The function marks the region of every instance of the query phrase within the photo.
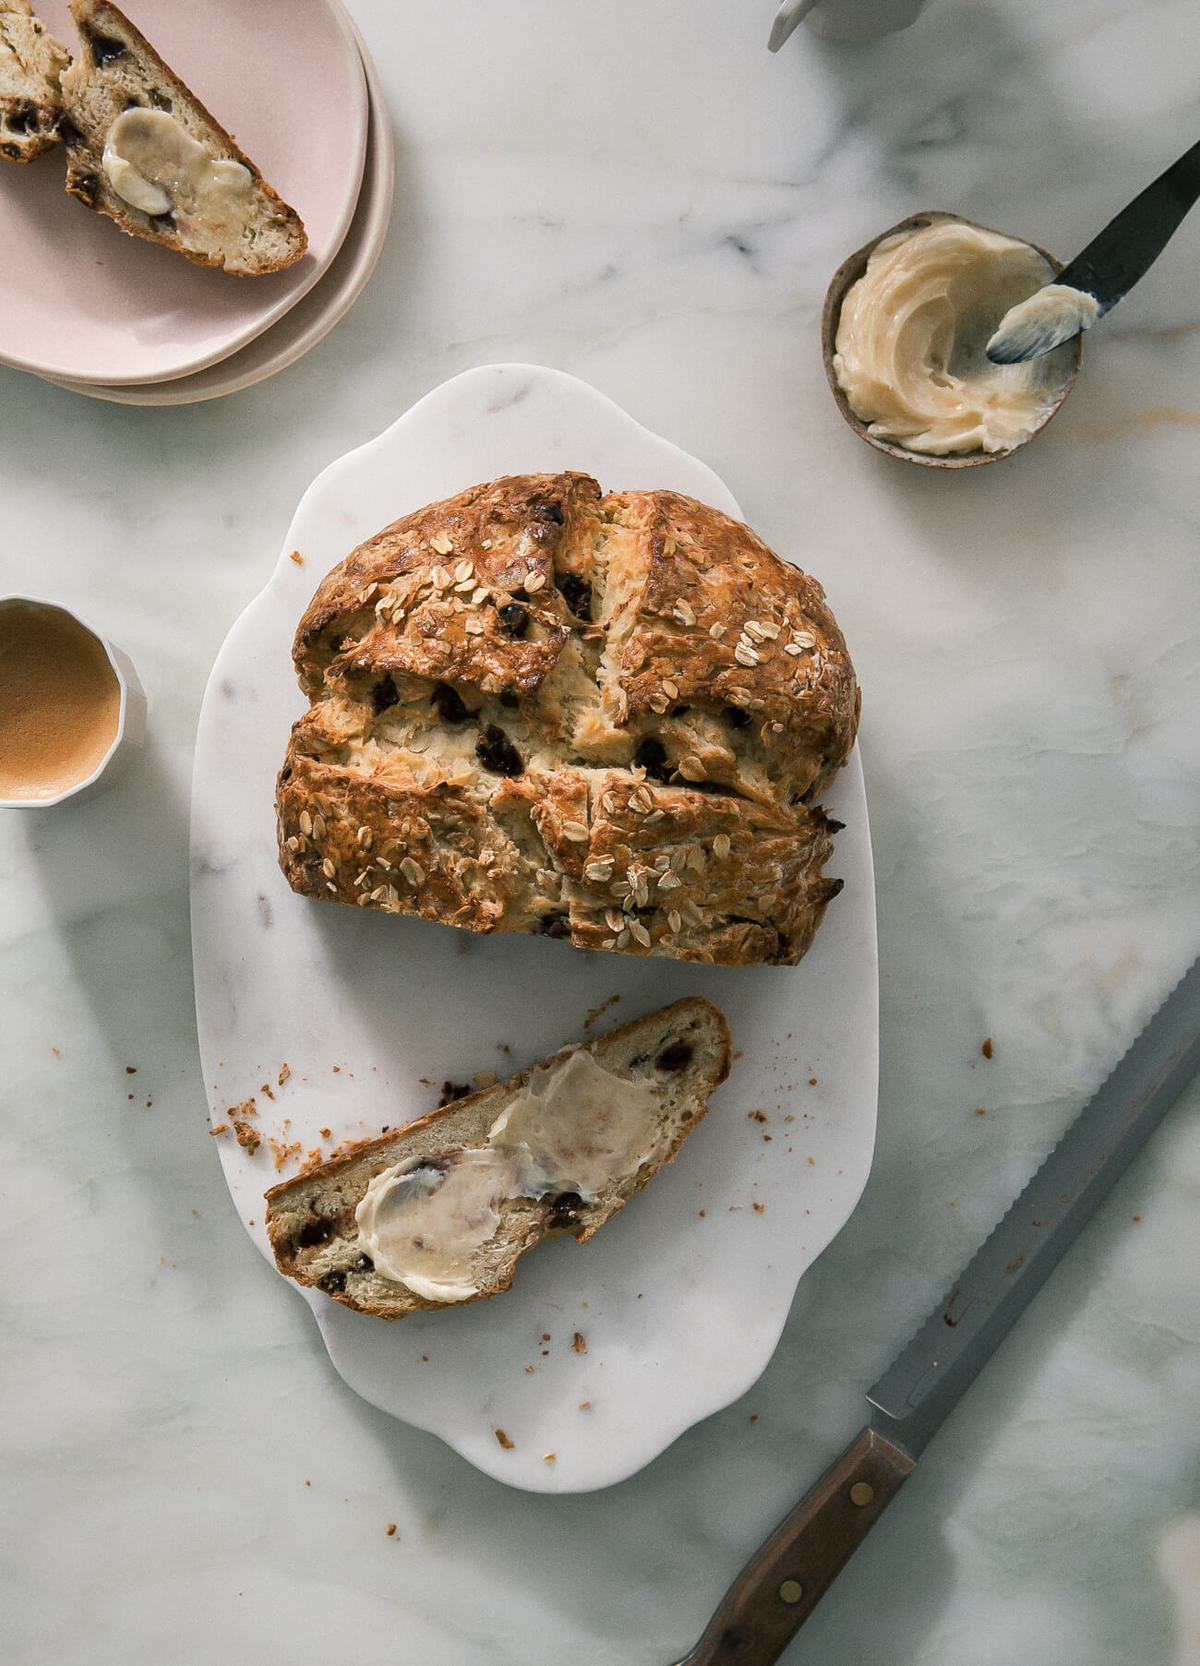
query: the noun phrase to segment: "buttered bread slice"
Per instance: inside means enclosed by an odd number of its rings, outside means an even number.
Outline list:
[[[537,1066],[432,1113],[266,1193],[269,1241],[281,1272],[353,1308],[391,1321],[409,1313],[479,1300],[510,1288],[517,1260],[546,1235],[568,1232],[583,1243],[673,1156],[707,1110],[707,1096],[727,1077],[730,1060],[729,1030],[722,1012],[706,1000],[693,996],[584,1044],[562,1050]]]
[[[242,276],[271,273],[290,266],[306,252],[307,238],[300,216],[277,195],[256,166],[118,8],[107,0],[71,0],[71,11],[80,37],[81,57],[61,79],[65,116],[61,126],[68,156],[67,192],[116,222],[127,233],[177,250],[191,261]]]

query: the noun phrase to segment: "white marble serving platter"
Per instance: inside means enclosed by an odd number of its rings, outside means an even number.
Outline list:
[[[802,1274],[848,1219],[868,1177],[874,1141],[877,1085],[877,964],[873,879],[864,783],[857,751],[825,803],[844,825],[831,869],[846,880],[807,959],[797,968],[708,968],[585,952],[545,939],[476,936],[427,923],[315,903],[292,894],[276,867],[273,785],[290,724],[304,708],[289,661],[292,633],[319,579],[358,542],[408,510],[504,472],[582,468],[608,488],[675,488],[739,516],[730,492],[706,466],[645,429],[590,386],[559,372],[520,364],[473,369],[434,390],[381,435],[325,469],[301,500],[270,582],[230,631],[210,677],[197,736],[191,834],[192,937],[200,1050],[215,1127],[251,1097],[263,1143],[253,1154],[226,1132],[214,1140],[240,1219],[266,1256],[262,1193],[296,1170],[296,1155],[408,1121],[436,1105],[442,1081],[517,1070],[561,1045],[693,992],[707,994],[728,1014],[736,1053],[732,1074],[678,1159],[589,1245],[551,1239],[521,1263],[513,1289],[501,1298],[386,1325],[280,1281],[310,1304],[337,1372],[371,1404],[439,1436],[483,1472],[530,1491],[571,1492],[599,1488],[634,1474],[688,1427],[738,1398],[770,1361]]]

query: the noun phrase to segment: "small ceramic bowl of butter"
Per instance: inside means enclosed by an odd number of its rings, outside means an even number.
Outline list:
[[[113,784],[144,740],[146,699],[129,657],[64,607],[42,600],[12,596],[0,599],[0,808],[43,808],[92,796]]]
[[[942,468],[969,467],[1010,457],[1038,435],[1067,398],[1083,358],[1081,336],[1026,364],[995,366],[986,358],[986,344],[1009,309],[1055,279],[1061,264],[1035,246],[943,211],[916,214],[881,234],[843,263],[828,288],[822,319],[822,351],[828,379],[842,415],[859,436],[878,449],[911,463]]]

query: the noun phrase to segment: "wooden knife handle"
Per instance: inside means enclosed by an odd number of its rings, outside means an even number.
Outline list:
[[[914,1459],[873,1430],[866,1427],[762,1545],[727,1592],[698,1644],[677,1666],[772,1666],[915,1467]]]

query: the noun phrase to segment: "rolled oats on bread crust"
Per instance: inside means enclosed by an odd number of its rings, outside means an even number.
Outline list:
[[[543,933],[586,947],[725,964],[798,962],[841,882],[823,875],[836,829],[817,801],[846,761],[856,735],[860,695],[844,640],[817,581],[778,558],[746,525],[674,491],[606,493],[585,473],[506,476],[412,513],[359,546],[321,583],[295,634],[294,662],[311,707],[294,727],[276,789],[281,868],[296,892],[473,929]]]

